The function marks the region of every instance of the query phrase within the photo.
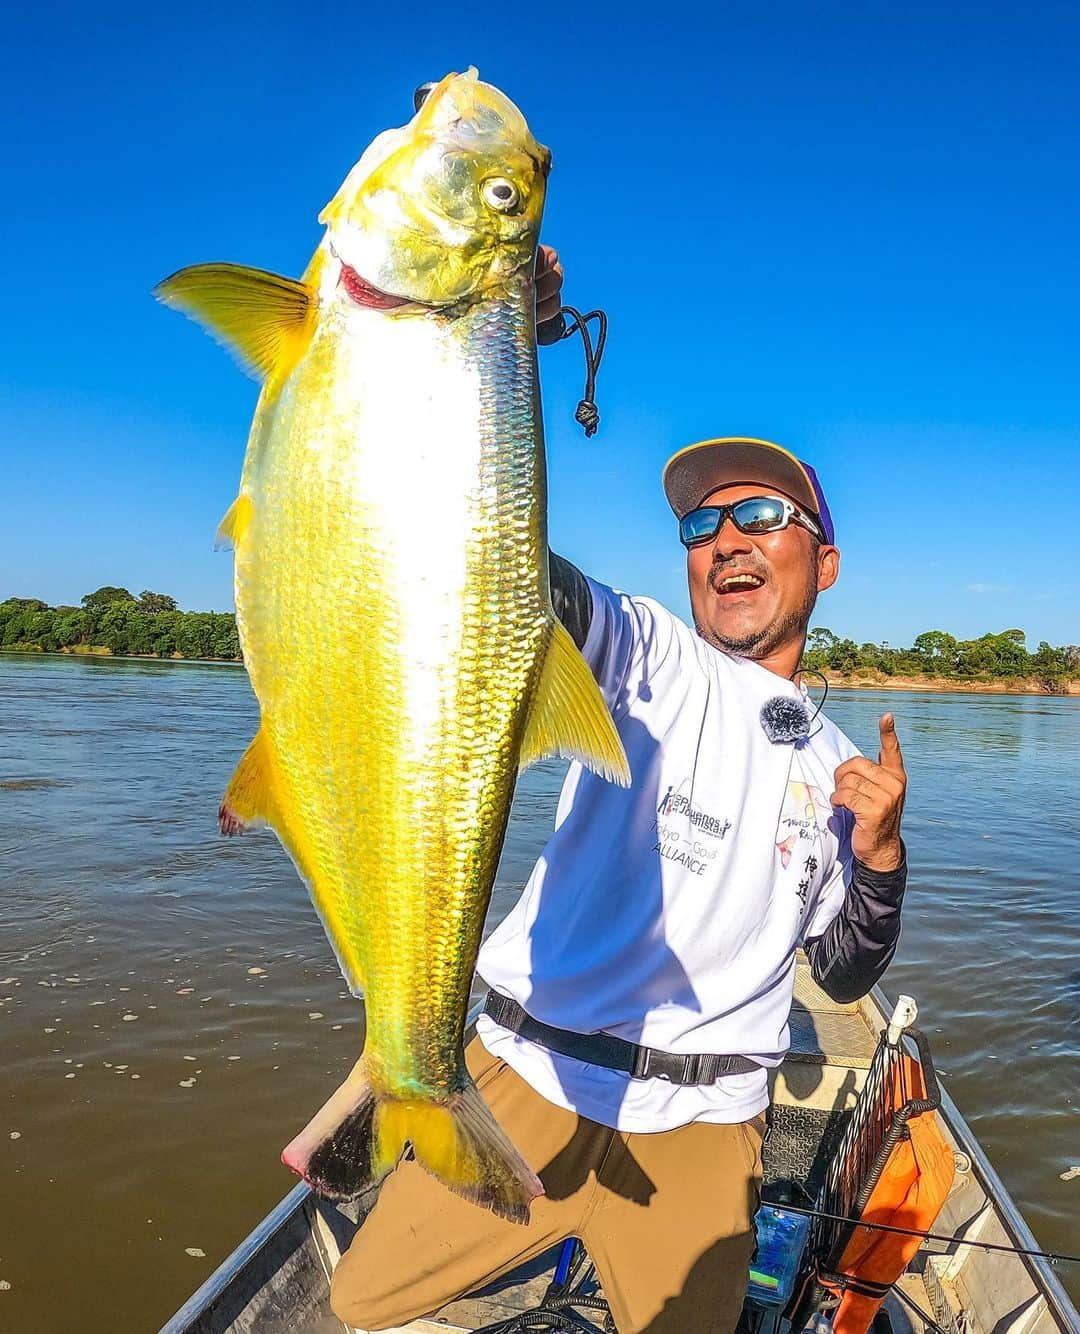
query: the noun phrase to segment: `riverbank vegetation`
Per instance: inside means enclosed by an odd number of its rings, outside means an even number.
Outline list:
[[[856,644],[851,638],[840,638],[827,628],[811,629],[803,662],[804,668],[822,673],[838,683],[925,686],[969,688],[988,687],[1050,693],[1076,693],[1080,682],[1080,645],[1055,647],[1043,640],[1033,654],[1027,650],[1025,631],[1012,628],[999,633],[987,633],[975,639],[961,640],[941,630],[923,632],[908,649],[875,643]]]
[[[80,606],[50,606],[38,599],[10,598],[0,603],[0,648],[11,650],[145,656],[238,661],[242,657],[233,613],[181,611],[172,597],[147,590],[136,597],[124,588],[106,586],[82,597]]]
[[[840,683],[905,685],[944,688],[986,687],[1066,693],[1080,691],[1080,646],[1053,647],[1045,641],[1029,653],[1024,632],[1015,628],[963,641],[941,630],[923,632],[908,648],[843,639],[827,628],[814,628],[809,637],[803,665]],[[80,606],[49,606],[41,600],[11,597],[0,603],[0,648],[11,650],[191,658],[237,661],[242,657],[233,613],[182,611],[169,595],[145,590],[137,597],[124,588],[106,586],[84,596]]]

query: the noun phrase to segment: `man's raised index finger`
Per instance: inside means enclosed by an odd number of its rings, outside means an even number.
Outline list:
[[[895,716],[891,713],[887,713],[879,719],[880,748],[879,757],[879,763],[882,767],[898,772],[904,772],[904,763],[895,725]]]

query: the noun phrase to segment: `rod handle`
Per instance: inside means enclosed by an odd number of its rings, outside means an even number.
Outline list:
[[[918,1015],[918,1008],[914,998],[902,994],[898,997],[887,1031],[887,1041],[892,1046],[896,1046],[899,1042],[902,1032],[913,1025]]]

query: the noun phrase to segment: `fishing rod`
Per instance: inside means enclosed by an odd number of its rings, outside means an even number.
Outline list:
[[[1054,1261],[1080,1263],[1080,1255],[1027,1248],[1007,1244],[986,1242],[975,1240],[969,1241],[953,1236],[877,1223],[786,1203],[779,1203],[771,1207],[809,1216],[895,1234],[910,1236],[952,1244],[975,1247],[990,1251],[1004,1252]]]

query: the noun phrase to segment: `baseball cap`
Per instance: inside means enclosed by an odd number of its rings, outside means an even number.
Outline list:
[[[663,471],[662,482],[670,506],[679,520],[700,505],[712,491],[727,485],[758,484],[774,487],[806,509],[819,521],[827,543],[835,544],[834,525],[821,485],[813,468],[775,442],[745,437],[724,437],[699,442],[681,449],[669,459]]]

